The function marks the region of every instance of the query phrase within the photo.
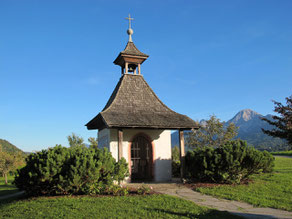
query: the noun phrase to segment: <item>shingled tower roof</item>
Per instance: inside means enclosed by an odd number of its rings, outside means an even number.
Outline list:
[[[128,42],[125,48],[121,53],[121,54],[132,55],[145,57],[149,57],[149,56],[145,54],[138,50],[134,43],[132,42]]]
[[[129,33],[129,40],[125,49],[119,54],[114,63],[121,66],[122,71],[122,75],[115,89],[103,110],[94,118],[89,122],[86,125],[89,130],[96,129],[100,130],[104,128],[144,128],[167,129],[196,129],[200,126],[195,121],[184,115],[175,112],[168,108],[156,95],[144,79],[141,73],[140,65],[149,57],[138,50],[132,41],[133,30],[131,29],[129,23],[128,35]],[[138,68],[138,75],[136,69],[136,68]],[[133,71],[133,74],[128,73]]]
[[[124,74],[121,78],[105,107],[99,114],[86,125],[88,129],[118,128],[148,128],[171,129],[187,129],[198,128],[198,124],[187,116],[176,113],[167,107],[156,95],[144,79],[142,75]]]

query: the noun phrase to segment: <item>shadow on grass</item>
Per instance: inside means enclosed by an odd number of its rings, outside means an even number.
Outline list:
[[[13,202],[17,201],[28,200],[30,197],[24,194],[19,195],[17,196],[4,199],[0,199],[0,209],[6,205],[8,205]]]
[[[3,190],[4,187],[4,189],[9,188],[17,188],[13,185],[7,184],[8,185],[3,184],[5,185],[0,185],[0,190]]]
[[[1,190],[0,193],[0,199],[3,195],[4,196],[12,194],[19,192],[19,189],[15,188],[16,189],[6,190]]]
[[[0,197],[3,196],[11,194],[13,194],[19,191],[20,190],[13,185],[9,184],[6,184],[8,185],[3,184],[1,185],[0,186]]]
[[[152,211],[157,211],[166,214],[173,215],[181,217],[193,218],[206,219],[214,218],[221,219],[221,218],[226,219],[254,218],[275,218],[275,216],[273,215],[253,214],[251,213],[246,213],[232,212],[222,211],[211,209],[208,212],[200,214],[196,214],[187,212],[175,212],[170,210],[158,209],[151,209],[149,208],[145,210]]]
[[[155,211],[160,212],[166,214],[178,216],[180,217],[195,218],[203,219],[216,218],[221,219],[219,218],[229,219],[238,218],[238,219],[243,217],[228,213],[227,211],[223,211],[213,210],[212,209],[205,213],[200,214],[196,214],[187,212],[175,212],[170,210],[147,208],[145,208],[146,210],[151,211]]]

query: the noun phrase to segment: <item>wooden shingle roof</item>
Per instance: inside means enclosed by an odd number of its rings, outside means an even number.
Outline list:
[[[103,110],[94,118],[89,122],[86,125],[89,130],[93,129],[114,128],[146,128],[169,129],[186,129],[199,128],[198,123],[186,116],[175,112],[168,108],[156,95],[144,79],[142,75],[128,74],[124,74],[120,79],[115,89]]]
[[[128,42],[125,48],[121,53],[122,54],[132,55],[139,56],[148,57],[148,55],[139,51],[133,42]]]

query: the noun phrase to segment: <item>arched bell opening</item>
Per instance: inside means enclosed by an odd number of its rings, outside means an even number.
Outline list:
[[[130,167],[131,181],[149,181],[153,180],[153,174],[154,162],[153,158],[154,158],[153,154],[154,150],[152,142],[149,137],[143,134],[139,134],[135,136],[134,137],[130,144],[130,149],[129,153],[130,157]]]

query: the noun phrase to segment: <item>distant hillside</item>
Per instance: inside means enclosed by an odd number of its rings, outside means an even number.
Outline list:
[[[238,134],[237,138],[244,140],[246,140],[248,144],[254,145],[256,149],[263,149],[271,151],[275,151],[282,150],[286,149],[287,145],[285,141],[281,139],[272,137],[267,135],[262,132],[261,128],[268,129],[273,128],[266,122],[261,120],[261,117],[266,117],[264,118],[272,119],[271,115],[264,116],[250,109],[246,109],[239,112],[231,119],[226,122],[225,126],[232,122],[238,127],[239,127]],[[171,139],[172,147],[179,144],[178,132],[172,132]],[[206,124],[206,120],[201,120],[200,124],[202,125]]]
[[[6,140],[2,139],[0,139],[0,145],[2,146],[2,150],[5,152],[16,153],[14,152],[19,152],[24,153],[23,151],[18,148],[17,147]]]

